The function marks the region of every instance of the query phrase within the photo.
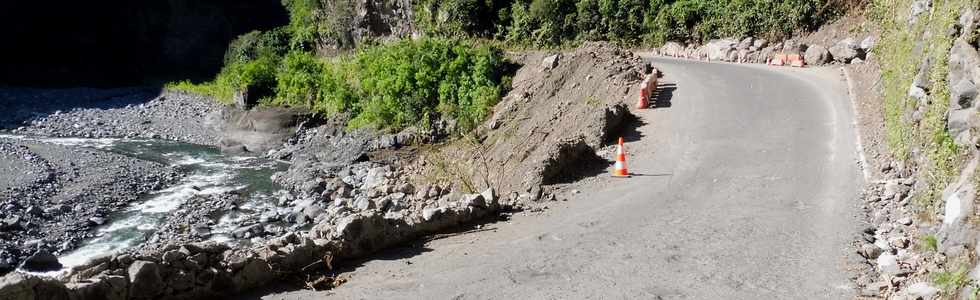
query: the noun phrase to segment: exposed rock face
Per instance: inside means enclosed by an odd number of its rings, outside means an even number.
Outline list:
[[[281,145],[284,141],[295,133],[297,128],[309,119],[309,112],[297,109],[263,108],[246,111],[233,108],[225,108],[222,113],[221,138],[219,144],[224,152],[233,153],[249,152],[262,154],[273,148]]]

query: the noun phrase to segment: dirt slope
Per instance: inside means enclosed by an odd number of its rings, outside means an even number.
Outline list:
[[[512,60],[522,66],[514,76],[512,89],[494,109],[494,115],[477,130],[476,141],[457,143],[463,149],[451,147],[443,153],[468,159],[473,189],[480,189],[487,185],[497,188],[506,200],[521,202],[534,201],[542,197],[541,186],[571,181],[582,176],[604,171],[609,162],[595,154],[597,150],[615,139],[611,133],[620,130],[630,114],[629,109],[639,94],[639,83],[643,77],[643,63],[639,57],[619,47],[603,43],[588,43],[577,49],[561,53],[535,52],[512,55]]]

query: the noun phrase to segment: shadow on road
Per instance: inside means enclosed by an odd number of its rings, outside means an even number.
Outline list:
[[[664,108],[668,108],[672,106],[672,102],[673,92],[677,89],[676,84],[670,83],[666,83],[664,84],[658,85],[655,95],[652,107],[655,109]]]
[[[627,114],[618,128],[610,131],[605,142],[608,145],[612,145],[617,143],[619,138],[622,137],[625,142],[629,142],[638,141],[643,138],[643,134],[637,130],[639,128],[646,125],[646,121],[635,115]]]

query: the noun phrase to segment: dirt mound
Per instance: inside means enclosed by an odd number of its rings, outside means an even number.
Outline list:
[[[523,195],[526,200],[536,200],[540,195],[540,186],[569,181],[604,171],[609,162],[595,154],[597,149],[613,141],[612,134],[622,127],[630,114],[628,106],[639,96],[639,84],[644,75],[644,62],[631,52],[608,43],[588,43],[575,50],[561,53],[535,52],[511,55],[511,59],[522,66],[514,76],[512,89],[495,108],[493,116],[478,129],[475,139],[466,145],[442,151],[447,157],[470,159],[468,170],[473,178],[466,188],[476,191],[490,185],[501,191],[505,198]],[[429,155],[426,160],[440,160]]]

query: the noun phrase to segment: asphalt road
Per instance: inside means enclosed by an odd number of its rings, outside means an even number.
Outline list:
[[[863,179],[859,168],[851,108],[844,83],[837,68],[798,69],[654,59],[656,66],[666,74],[661,83],[674,88],[665,107],[637,112],[644,124],[627,141],[629,171],[642,175],[625,180],[602,176],[583,181],[569,188],[582,191],[565,202],[556,202],[542,215],[518,216],[507,222],[488,224],[489,231],[459,235],[426,243],[423,249],[398,249],[364,263],[351,272],[351,282],[329,292],[292,291],[267,294],[264,299],[420,299],[851,299],[854,294],[847,269],[854,260],[850,244],[859,228],[858,201]]]

